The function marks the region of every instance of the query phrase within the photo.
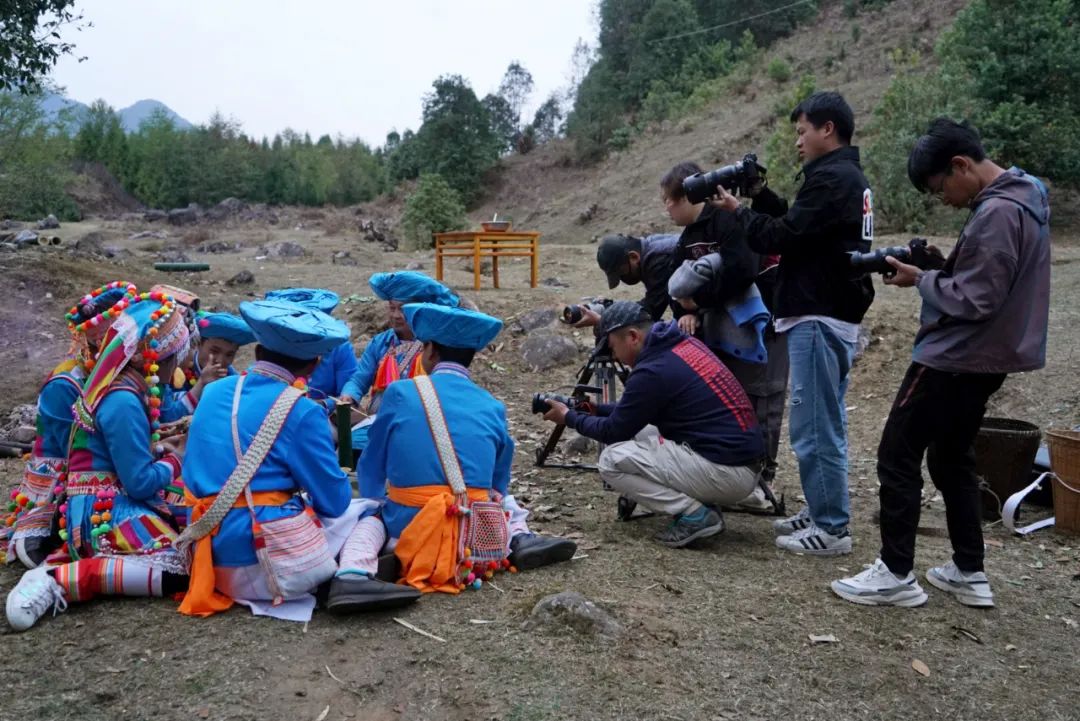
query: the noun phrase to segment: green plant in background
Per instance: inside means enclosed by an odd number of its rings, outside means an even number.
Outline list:
[[[18,93],[0,92],[0,208],[5,216],[27,219],[36,219],[52,213],[62,220],[79,220],[78,206],[65,194],[65,187],[73,177],[70,171],[71,140],[59,131],[67,120],[62,117],[53,122],[46,119],[39,106],[40,98],[38,92]]]
[[[414,249],[426,249],[433,245],[432,233],[444,232],[466,228],[465,208],[456,191],[439,174],[422,174],[419,179],[415,189],[405,201],[401,225],[404,236]]]
[[[768,186],[783,197],[791,198],[798,189],[797,176],[801,170],[801,163],[795,145],[796,136],[793,125],[789,120],[791,111],[803,100],[810,96],[816,88],[814,75],[803,75],[794,89],[774,105],[774,128],[766,142],[764,163],[768,169]]]
[[[781,58],[775,58],[769,62],[767,69],[767,74],[770,79],[779,84],[786,82],[791,78],[792,72],[789,64]]]

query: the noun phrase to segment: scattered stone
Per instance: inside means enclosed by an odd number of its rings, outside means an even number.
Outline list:
[[[6,219],[0,222],[0,230],[17,230],[23,228],[23,223],[12,219]]]
[[[5,437],[11,437],[20,427],[28,427],[32,429],[35,427],[37,412],[36,406],[32,404],[21,404],[13,407],[10,411],[7,418],[0,426],[0,436]],[[31,435],[31,442],[33,438]]]
[[[288,258],[297,257],[303,257],[307,255],[306,249],[299,244],[291,241],[283,241],[276,243],[261,247],[259,253],[261,255],[265,255],[269,257],[284,257]]]
[[[167,219],[169,224],[177,226],[185,226],[197,223],[198,219],[198,205],[192,204],[186,208],[179,208],[168,211]]]
[[[352,257],[350,252],[342,250],[334,253],[331,259],[334,265],[350,266],[354,267],[359,265],[359,260]]]
[[[166,263],[186,263],[191,262],[190,258],[183,250],[173,247],[169,248],[163,249],[159,255],[160,261]]]
[[[197,247],[197,252],[216,254],[231,252],[238,252],[242,249],[238,242],[232,244],[221,241],[216,241],[209,243],[204,243]]]
[[[226,281],[226,285],[231,286],[250,285],[255,283],[255,276],[250,270],[242,270]]]
[[[623,627],[609,613],[581,594],[575,591],[565,591],[541,599],[534,607],[528,618],[522,625],[523,630],[554,629],[567,628],[581,635],[597,635],[609,637],[620,636],[623,632]]]
[[[168,238],[169,236],[168,232],[164,230],[158,231],[143,231],[130,235],[128,240],[136,240],[147,239],[149,238],[163,240]]]
[[[599,210],[598,203],[592,203],[579,213],[577,220],[579,224],[585,224],[595,217]]]
[[[385,250],[397,250],[399,245],[398,240],[391,232],[389,226],[385,223],[372,220],[358,222],[358,229],[365,241],[378,243],[384,246]]]
[[[75,248],[78,252],[100,256],[105,255],[104,244],[104,237],[100,232],[94,231],[85,235],[76,242]]]
[[[102,247],[106,257],[112,259],[124,259],[132,257],[134,254],[128,249],[115,245],[107,245]]]
[[[406,270],[414,271],[418,271],[423,270],[424,267],[423,264],[418,261],[410,261],[405,267]]]
[[[554,333],[537,331],[530,334],[522,346],[522,357],[528,365],[536,370],[543,371],[568,362],[578,358],[578,348],[576,343],[569,338]]]
[[[40,230],[58,229],[61,225],[55,215],[50,214],[43,219],[38,221],[37,227]]]
[[[13,252],[18,250],[18,247],[14,243],[8,242],[0,242],[0,250],[7,252]]]
[[[23,425],[18,427],[12,432],[8,436],[11,440],[17,443],[32,443],[35,439],[36,435],[36,431],[34,426]]]
[[[205,215],[209,220],[216,221],[222,221],[234,216],[238,215],[248,207],[243,201],[233,197],[230,197],[223,200],[216,205],[206,210]]]
[[[519,335],[530,333],[535,330],[548,326],[556,320],[556,311],[552,308],[539,308],[527,312],[518,317],[514,322],[511,328],[512,332]]]
[[[589,453],[595,447],[595,441],[585,436],[575,433],[566,443],[567,450],[573,453],[581,455]]]
[[[474,258],[464,258],[458,263],[458,268],[464,272],[473,273],[474,271]],[[481,259],[480,266],[480,271],[481,275],[490,275],[492,270],[492,262],[488,259]]]
[[[557,277],[551,277],[541,281],[541,285],[549,287],[562,288],[568,288],[569,284],[563,281]]]
[[[166,211],[159,209],[150,209],[145,212],[142,217],[143,221],[148,222],[156,222],[168,220],[169,215]]]

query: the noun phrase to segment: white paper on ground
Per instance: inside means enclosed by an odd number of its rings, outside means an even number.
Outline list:
[[[1017,511],[1024,498],[1044,481],[1050,482],[1054,474],[1050,472],[1044,472],[1026,488],[1011,495],[1006,501],[1002,510],[1002,517],[1003,525],[1010,531],[1022,535],[1026,535],[1042,528],[1054,525],[1055,519],[1054,515],[1019,528],[1015,527]]]

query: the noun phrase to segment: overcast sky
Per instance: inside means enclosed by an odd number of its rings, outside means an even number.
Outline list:
[[[579,37],[595,46],[594,0],[545,0],[536,3],[505,0],[417,0],[395,2],[360,0],[106,0],[75,2],[93,27],[65,34],[85,61],[67,57],[58,63],[51,78],[72,98],[88,104],[101,97],[118,110],[146,97],[160,100],[193,124],[204,123],[216,109],[240,122],[249,135],[270,135],[287,127],[312,133],[358,137],[380,146],[391,129],[419,128],[423,97],[440,74],[460,74],[480,97],[495,90],[508,64],[517,59],[533,76],[535,87],[526,116],[553,91],[568,84],[572,51]]]

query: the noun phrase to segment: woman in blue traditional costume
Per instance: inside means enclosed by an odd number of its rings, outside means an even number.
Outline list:
[[[339,396],[343,388],[357,370],[357,360],[350,342],[347,337],[343,342],[324,355],[307,382],[309,396],[315,400],[321,400],[331,397],[335,398]],[[339,303],[339,295],[327,289],[287,288],[268,291],[264,297],[268,300],[287,301],[331,315]]]
[[[256,362],[243,377],[225,379],[208,388],[193,418],[188,443],[200,451],[186,456],[183,472],[192,520],[177,544],[182,548],[194,544],[191,581],[179,612],[202,617],[228,609],[236,600],[259,614],[303,621],[309,619],[316,600],[310,593],[337,570],[333,560],[364,507],[374,513],[376,503],[350,502],[351,488],[347,475],[341,470],[325,409],[304,395],[304,381],[322,357],[349,339],[349,326],[317,310],[288,302],[266,300],[241,303],[240,311],[257,338]],[[267,570],[268,556],[281,557],[278,550],[263,546],[269,553],[259,554],[260,542],[274,523],[284,523],[290,531],[285,553],[292,553],[288,566],[294,573],[291,592],[284,589],[272,567]]]
[[[162,377],[167,379],[190,347],[189,332],[182,310],[170,296],[156,292],[137,295],[114,322],[102,341],[100,353],[74,408],[76,423],[69,460],[64,496],[57,499],[57,523],[63,547],[49,559],[56,566],[41,566],[25,573],[6,601],[7,620],[14,630],[26,630],[50,608],[63,611],[69,602],[85,601],[99,594],[147,596],[171,595],[187,588],[187,564],[173,546],[181,525],[176,504],[183,495],[179,480],[183,447],[159,440]]]
[[[340,396],[342,401],[358,406],[370,390],[370,397],[360,410],[369,417],[353,431],[353,451],[363,451],[368,442],[368,432],[380,405],[383,393],[389,384],[424,373],[421,358],[422,343],[416,339],[401,310],[406,303],[430,303],[450,307],[459,307],[459,298],[443,284],[420,273],[409,271],[375,273],[368,282],[375,296],[387,302],[389,328],[372,339],[365,348],[356,371],[345,385]]]
[[[83,296],[65,315],[72,338],[72,347],[67,358],[48,375],[38,395],[35,442],[22,482],[12,494],[5,525],[10,534],[7,550],[7,562],[12,563],[19,559],[28,569],[40,565],[56,542],[51,526],[55,495],[62,492],[73,420],[72,409],[97,356],[99,343],[113,322],[136,295],[137,288],[129,282],[113,281]]]
[[[404,584],[422,592],[458,593],[469,584],[478,587],[499,568],[529,569],[571,559],[577,545],[567,539],[532,534],[526,524],[528,514],[509,493],[514,444],[508,432],[505,406],[473,381],[469,369],[475,353],[490,344],[502,329],[502,321],[482,313],[427,303],[405,305],[404,313],[422,346],[422,361],[427,374],[388,386],[377,421],[372,425],[370,450],[361,457],[358,474],[361,497],[381,504],[380,514],[360,519],[342,550],[339,569],[329,590],[327,606],[331,612],[342,613],[379,609],[397,598]],[[503,526],[500,532],[472,536],[485,547],[468,547],[463,516],[470,516],[479,508],[490,520],[492,512]],[[376,578],[379,552],[392,550],[401,564],[401,584],[390,584]]]
[[[161,422],[170,423],[192,414],[206,386],[219,379],[238,374],[232,365],[239,348],[254,341],[254,336],[245,321],[240,317],[226,313],[209,313],[200,311],[195,314],[194,327],[198,334],[198,341],[191,362],[183,371],[185,378],[179,388],[172,386],[167,388],[162,408]]]

